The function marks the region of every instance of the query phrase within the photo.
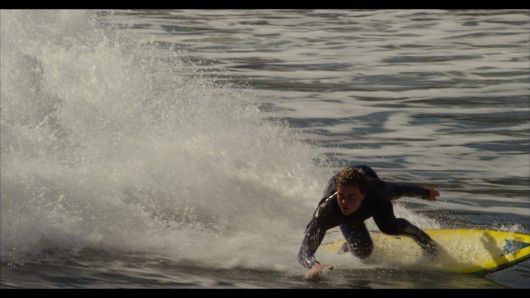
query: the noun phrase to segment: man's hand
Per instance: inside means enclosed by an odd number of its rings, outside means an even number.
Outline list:
[[[436,201],[438,196],[440,196],[440,194],[436,189],[432,187],[428,187],[429,193],[428,197],[426,199],[430,201]]]
[[[320,272],[323,272],[327,270],[331,270],[335,267],[334,266],[323,264],[322,264],[318,262],[314,264],[313,267],[308,270],[305,274],[304,279],[309,280],[313,280],[317,278],[320,274]]]

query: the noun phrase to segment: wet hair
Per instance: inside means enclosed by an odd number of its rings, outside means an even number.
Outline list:
[[[362,170],[357,168],[350,167],[346,167],[340,171],[336,177],[336,181],[337,188],[340,184],[341,186],[346,185],[357,186],[362,193],[366,193],[367,182],[367,178]]]

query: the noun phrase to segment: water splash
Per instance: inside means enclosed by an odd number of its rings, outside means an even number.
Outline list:
[[[86,248],[149,252],[168,256],[175,260],[189,260],[222,267],[242,266],[279,268],[296,267],[295,256],[305,225],[332,170],[322,159],[321,150],[297,141],[299,136],[285,127],[263,121],[255,98],[233,86],[220,84],[197,73],[183,74],[178,52],[162,51],[145,43],[131,33],[121,33],[99,26],[96,14],[78,11],[2,11],[1,87],[1,205],[1,247],[3,261],[23,260],[25,256],[38,256],[45,250],[79,251]]]

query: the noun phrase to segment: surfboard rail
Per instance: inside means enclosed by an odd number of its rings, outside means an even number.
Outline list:
[[[488,273],[504,269],[530,258],[530,234],[519,232],[484,229],[428,229],[424,231],[431,236],[441,249],[441,255],[430,264],[432,269],[446,271],[464,273]],[[387,235],[380,232],[371,232],[374,243],[374,257],[407,267],[414,266],[426,267],[425,260],[418,245],[408,237]],[[346,240],[340,239],[322,245],[325,251],[337,253]],[[395,247],[401,247],[398,258],[396,258]]]

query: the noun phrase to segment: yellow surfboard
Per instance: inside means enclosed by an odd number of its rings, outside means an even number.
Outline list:
[[[432,229],[426,231],[440,247],[440,253],[435,259],[430,259],[424,256],[421,249],[415,241],[405,236],[394,236],[376,232],[371,233],[374,244],[374,249],[371,255],[365,262],[380,263],[396,267],[428,268],[445,271],[464,273],[484,273],[496,271],[513,265],[530,257],[530,234],[505,231],[474,229]],[[323,245],[323,251],[330,253],[339,253],[346,240],[337,240]],[[351,258],[351,253],[345,254]]]

